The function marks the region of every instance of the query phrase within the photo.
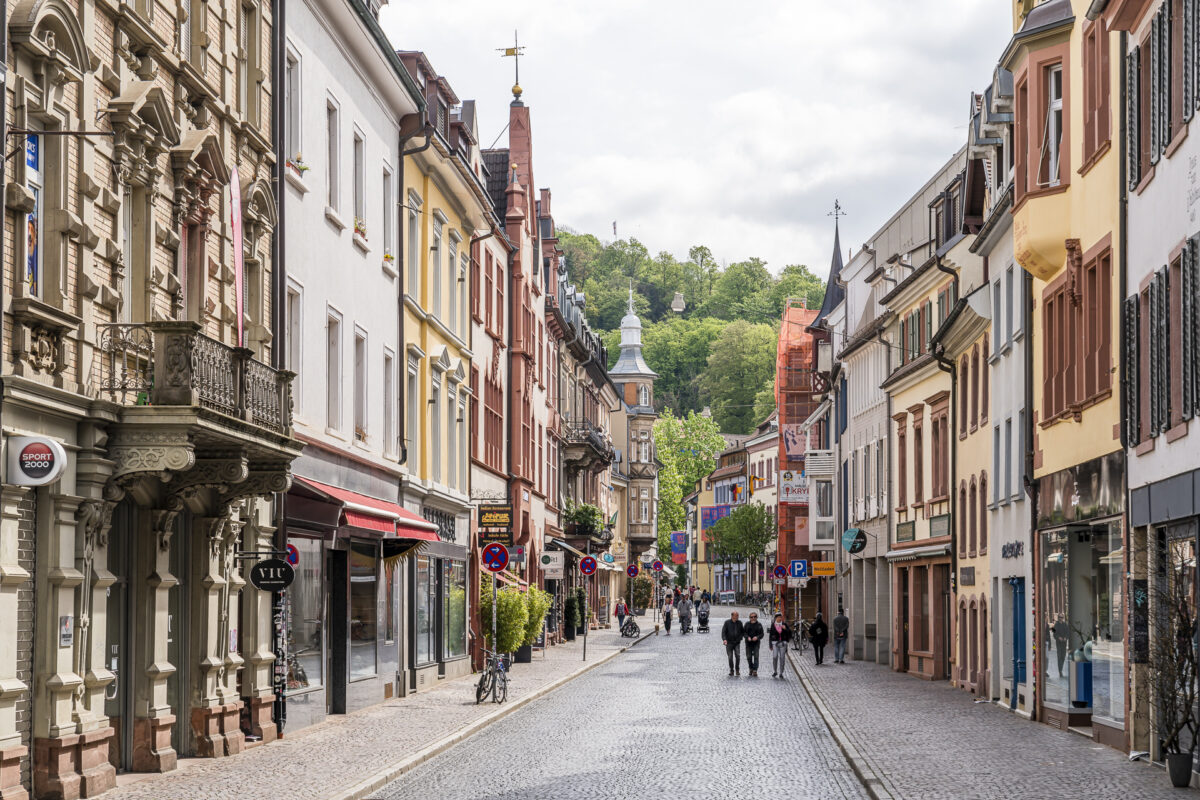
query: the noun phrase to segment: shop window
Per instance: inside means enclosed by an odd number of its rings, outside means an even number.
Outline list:
[[[322,543],[320,539],[290,535],[287,542],[297,550],[296,579],[283,595],[283,606],[288,634],[287,689],[288,693],[320,687],[323,682],[324,657],[322,647],[322,635],[324,627],[324,584]]]
[[[377,670],[377,655],[378,609],[377,598],[378,578],[376,546],[367,544],[353,543],[349,555],[350,581],[350,618],[349,623],[350,645],[350,680],[376,675]]]
[[[1047,634],[1046,646],[1040,664],[1044,680],[1044,703],[1066,708],[1069,704],[1069,685],[1070,649],[1074,638],[1070,624],[1069,535],[1065,530],[1044,534],[1042,549],[1042,571],[1039,601],[1042,617],[1042,628]]]
[[[443,659],[457,658],[466,654],[467,616],[466,608],[467,602],[466,579],[467,573],[465,564],[461,561],[447,559],[442,562],[443,587],[442,602],[443,635],[442,648]]]
[[[415,600],[416,620],[415,643],[415,661],[418,665],[432,663],[436,658],[434,633],[435,629],[434,615],[436,611],[436,584],[437,580],[436,561],[426,556],[418,556],[416,564],[417,574],[415,585],[416,596]]]
[[[381,634],[385,644],[394,644],[397,637],[397,610],[396,606],[397,582],[397,567],[403,557],[395,556],[383,559],[383,575],[385,600],[384,617]]]
[[[1090,536],[1091,598],[1090,620],[1081,621],[1081,625],[1091,623],[1092,627],[1083,630],[1094,630],[1090,651],[1092,667],[1093,715],[1115,721],[1119,727],[1123,727],[1125,699],[1125,670],[1124,579],[1124,552],[1120,522],[1111,522],[1092,527]],[[1195,564],[1195,543],[1193,538],[1186,543],[1191,546],[1190,563]]]

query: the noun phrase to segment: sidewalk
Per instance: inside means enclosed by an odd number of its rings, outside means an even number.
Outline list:
[[[871,663],[848,661],[846,665],[831,664],[832,648],[826,649],[827,662],[819,668],[814,665],[812,651],[789,653],[810,697],[870,792],[877,798],[964,799],[1000,798],[1085,797],[1094,800],[1133,798],[1144,800],[1197,797],[1195,790],[1174,790],[1164,769],[1141,762],[1130,762],[1125,755],[1085,737],[1024,719],[992,703],[974,703],[974,697],[943,682],[929,683]]]
[[[582,661],[582,638],[536,653],[532,664],[514,664],[509,679],[508,702],[474,704],[474,685],[477,675],[446,682],[424,692],[391,700],[345,716],[335,716],[316,726],[287,734],[286,738],[233,757],[216,759],[180,759],[178,770],[163,774],[136,773],[119,776],[118,787],[103,796],[104,800],[241,800],[245,798],[287,798],[291,800],[359,800],[433,755],[536,698],[619,654],[639,640],[622,640],[615,628],[589,632],[586,662]],[[641,625],[643,636],[653,635],[653,623]]]

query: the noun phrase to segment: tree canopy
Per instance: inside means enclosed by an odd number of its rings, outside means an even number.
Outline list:
[[[747,433],[773,409],[773,394],[768,402],[763,390],[767,380],[766,364],[773,378],[777,331],[787,299],[803,297],[810,308],[818,307],[823,299],[824,281],[802,265],[786,265],[776,276],[764,261],[755,257],[723,266],[706,246],[691,246],[684,261],[665,251],[652,255],[649,248],[634,237],[605,243],[592,235],[558,229],[571,283],[585,293],[587,319],[607,344],[611,367],[619,355],[619,323],[627,311],[630,281],[634,288],[634,305],[642,323],[645,361],[660,375],[655,387],[656,407],[682,416],[710,405],[721,429],[730,433]],[[683,295],[685,309],[679,313],[670,308],[677,292]],[[734,369],[737,354],[752,355],[744,369]]]
[[[777,538],[777,530],[774,515],[767,507],[759,503],[751,503],[735,507],[729,515],[716,522],[707,532],[713,547],[721,558],[737,561],[760,557],[766,552],[766,547]]]

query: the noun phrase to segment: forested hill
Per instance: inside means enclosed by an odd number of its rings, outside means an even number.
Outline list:
[[[561,228],[558,232],[571,282],[585,293],[587,320],[604,337],[612,366],[619,353],[619,326],[628,304],[629,279],[633,279],[635,308],[642,321],[645,359],[660,376],[656,384],[657,407],[671,408],[678,417],[709,405],[722,432],[747,433],[774,407],[773,386],[777,334],[786,298],[806,297],[810,308],[820,307],[825,282],[802,265],[787,265],[776,277],[761,259],[755,258],[722,266],[705,246],[692,247],[685,262],[664,251],[654,256],[635,238],[604,244],[591,234],[575,234]],[[670,310],[676,292],[682,292],[687,307],[681,314]]]

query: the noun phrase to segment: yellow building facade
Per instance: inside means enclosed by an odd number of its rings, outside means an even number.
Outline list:
[[[1015,259],[1032,277],[1031,358],[1032,475],[1035,502],[1033,548],[1035,571],[1036,693],[1039,718],[1061,727],[1090,726],[1097,741],[1123,747],[1126,716],[1123,589],[1124,469],[1117,389],[1119,357],[1113,338],[1118,330],[1120,170],[1114,109],[1120,96],[1119,42],[1102,20],[1088,20],[1089,0],[1054,0],[1037,5],[1018,3],[1015,10],[1015,32],[1001,64],[1014,75],[1015,114],[1013,227]]]

